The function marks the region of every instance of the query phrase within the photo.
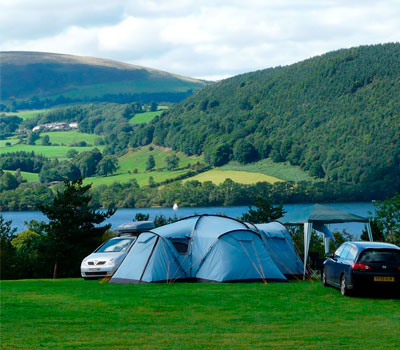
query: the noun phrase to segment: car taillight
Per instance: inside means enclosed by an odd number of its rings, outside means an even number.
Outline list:
[[[355,270],[371,270],[371,267],[367,265],[359,263],[353,263],[352,265],[352,269]]]
[[[399,272],[400,270],[400,265],[398,268]]]

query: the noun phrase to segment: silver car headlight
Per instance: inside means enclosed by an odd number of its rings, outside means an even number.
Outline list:
[[[115,264],[116,263],[114,258],[110,258],[112,259],[108,260],[108,265],[110,266],[114,266]]]

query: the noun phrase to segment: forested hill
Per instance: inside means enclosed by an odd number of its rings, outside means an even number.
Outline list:
[[[313,175],[332,181],[340,181],[370,185],[380,184],[392,191],[399,190],[400,144],[400,44],[396,43],[345,49],[329,53],[288,66],[262,70],[233,77],[207,87],[178,104],[164,115],[136,132],[135,145],[152,141],[159,145],[169,146],[189,154],[201,154],[204,150],[206,160],[214,165],[220,165],[232,158],[245,163],[261,158],[271,157],[275,162],[287,160],[294,165],[299,165]]]
[[[58,98],[60,102],[67,101],[91,101],[95,100],[121,102],[146,101],[151,99],[165,101],[171,98],[174,103],[206,85],[204,81],[181,76],[153,69],[100,58],[86,57],[60,54],[26,51],[28,52],[0,52],[0,77],[2,84],[1,90],[2,100],[19,99],[42,99],[46,98],[51,101]],[[128,97],[133,94],[133,98]]]

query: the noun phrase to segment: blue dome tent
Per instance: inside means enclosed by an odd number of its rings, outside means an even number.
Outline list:
[[[303,274],[303,262],[297,251],[290,234],[286,227],[281,222],[271,222],[264,224],[258,224],[254,225],[262,235],[263,240],[268,252],[281,272],[287,277],[297,278]]]
[[[262,238],[262,233],[240,221],[227,217],[215,215],[202,215],[186,218],[141,234],[112,278],[109,283],[173,282],[179,280],[195,280],[219,282],[246,281],[260,280],[265,281],[286,281],[285,277],[279,269],[268,252]]]

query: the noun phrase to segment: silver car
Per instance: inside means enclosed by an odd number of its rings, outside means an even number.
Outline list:
[[[104,243],[91,254],[85,258],[83,260],[81,264],[81,275],[85,280],[94,279],[100,279],[108,276],[112,276],[123,260],[136,239],[136,237],[131,236],[127,237],[115,237]]]

